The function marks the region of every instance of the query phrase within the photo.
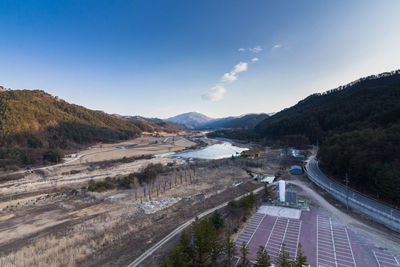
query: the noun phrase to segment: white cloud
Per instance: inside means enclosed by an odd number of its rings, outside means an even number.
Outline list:
[[[256,53],[258,53],[262,51],[263,49],[259,46],[257,46],[253,48],[249,48],[250,51]]]
[[[251,62],[255,62],[259,61],[259,58],[255,57],[251,59]]]
[[[240,72],[247,71],[247,67],[248,63],[245,62],[241,62],[239,63],[235,66],[233,71],[235,74]]]
[[[203,100],[208,101],[217,101],[222,99],[226,92],[226,88],[221,85],[217,85],[208,90],[201,96]],[[238,78],[237,74],[241,72],[247,71],[249,62],[239,62],[238,64],[234,66],[234,69],[230,72],[225,73],[222,77],[221,80],[223,83],[236,81]],[[254,62],[258,61],[258,58],[254,57],[251,61]]]
[[[229,82],[236,81],[238,79],[235,72],[231,72],[229,73],[225,73],[222,78],[221,81],[224,82]]]
[[[263,50],[261,46],[255,46],[257,47],[249,48],[239,48],[238,51],[240,52],[249,51],[254,53],[258,53],[262,51]]]
[[[238,79],[237,74],[238,73],[245,71],[247,71],[248,65],[249,64],[245,62],[241,62],[236,65],[235,64],[234,70],[230,71],[232,72],[226,73],[224,74],[221,79],[222,82],[232,82],[237,80]]]
[[[280,44],[276,44],[271,48],[273,49],[277,49],[282,47],[282,45]]]
[[[226,88],[220,85],[216,85],[215,87],[211,88],[205,92],[202,96],[202,99],[208,101],[217,101],[221,100],[226,92]]]

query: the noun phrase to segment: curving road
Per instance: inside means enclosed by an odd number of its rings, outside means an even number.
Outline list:
[[[376,214],[380,214],[386,217],[387,219],[395,221],[400,222],[400,210],[391,207],[387,205],[372,198],[366,196],[354,190],[348,189],[344,185],[340,184],[326,176],[318,167],[318,162],[315,157],[316,156],[311,156],[305,167],[306,172],[310,179],[319,186],[323,188],[334,196],[337,195],[348,196],[349,200],[350,201],[368,209],[375,212]]]
[[[178,234],[192,223],[193,223],[196,217],[194,217],[193,218],[189,220],[174,230],[150,248],[128,265],[128,267],[133,267],[138,266],[148,257],[153,254],[156,250],[162,246],[175,236]],[[229,201],[210,209],[205,211],[197,216],[199,218],[201,218],[210,214],[215,211],[224,207],[228,205]],[[252,191],[254,193],[261,191],[265,187],[260,187]],[[234,200],[238,200],[242,197],[249,193],[247,193],[235,198]]]

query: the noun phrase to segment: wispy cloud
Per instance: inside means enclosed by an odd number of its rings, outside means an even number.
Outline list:
[[[238,51],[240,52],[249,51],[254,53],[258,53],[262,51],[264,49],[260,46],[255,46],[257,47],[249,48],[239,48]]]
[[[249,48],[250,51],[256,53],[258,53],[262,51],[263,49],[259,46],[257,46],[253,48]]]
[[[208,90],[202,95],[202,99],[208,101],[217,101],[222,99],[226,92],[226,88],[220,85],[216,85]]]
[[[276,44],[271,48],[273,49],[277,49],[282,47],[282,45],[280,44]]]
[[[224,88],[223,83],[230,83],[235,81],[238,80],[238,75],[239,73],[247,71],[249,62],[240,62],[234,66],[232,71],[225,73],[221,78],[221,83],[216,85],[208,90],[203,94],[201,96],[203,100],[208,101],[218,101],[222,99],[227,91],[225,87]],[[256,56],[249,61],[252,62],[256,62],[259,60]]]

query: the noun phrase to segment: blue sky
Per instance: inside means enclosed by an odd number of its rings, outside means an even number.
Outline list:
[[[400,1],[228,1],[207,0],[157,1],[99,1],[6,1],[0,0],[0,85],[14,89],[42,89],[69,102],[110,113],[164,118],[185,112],[196,111],[214,117],[237,115],[247,113],[274,112],[293,105],[310,94],[331,89],[366,75],[375,74],[400,68]]]

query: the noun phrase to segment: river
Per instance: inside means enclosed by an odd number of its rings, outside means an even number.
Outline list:
[[[221,142],[221,143],[210,145],[204,148],[198,150],[180,153],[168,153],[161,155],[157,156],[166,157],[178,158],[189,159],[209,159],[207,160],[217,159],[228,158],[241,152],[249,148],[244,148],[233,145],[231,142],[223,140],[217,140]]]

